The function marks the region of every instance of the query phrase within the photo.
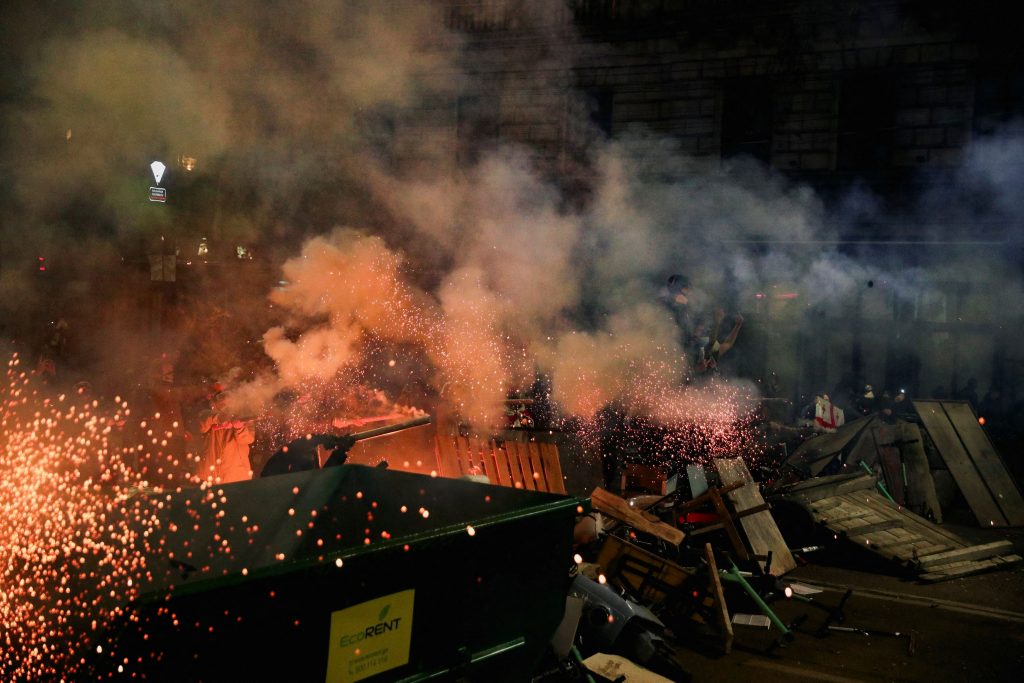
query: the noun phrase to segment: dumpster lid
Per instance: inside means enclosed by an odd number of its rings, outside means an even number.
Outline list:
[[[519,518],[561,511],[570,515],[583,511],[588,501],[560,495],[355,465],[342,466],[163,494],[159,523],[144,537],[153,580],[140,597],[189,592],[261,576],[279,575],[301,567],[344,562],[359,555],[467,534]]]

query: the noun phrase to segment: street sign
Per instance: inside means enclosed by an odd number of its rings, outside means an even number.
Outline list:
[[[162,177],[166,168],[165,164],[159,161],[155,161],[150,164],[151,170],[154,178],[157,185],[159,185]]]
[[[166,202],[167,196],[167,191],[165,188],[155,187],[149,187],[149,200],[153,202]]]

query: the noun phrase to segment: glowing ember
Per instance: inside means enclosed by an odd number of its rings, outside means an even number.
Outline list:
[[[0,414],[3,447],[0,453],[0,510],[0,564],[5,567],[0,594],[0,628],[5,636],[0,661],[0,680],[35,680],[57,676],[88,678],[80,654],[89,649],[103,654],[104,644],[94,642],[94,635],[123,614],[148,577],[148,568],[134,549],[157,524],[155,499],[137,495],[148,487],[142,471],[160,476],[160,453],[150,453],[142,447],[118,446],[128,414],[127,404],[103,405],[81,392],[52,396],[28,373],[21,370],[17,355],[9,361]],[[151,462],[157,467],[130,468],[127,463]],[[116,656],[116,644],[106,643],[109,656]]]

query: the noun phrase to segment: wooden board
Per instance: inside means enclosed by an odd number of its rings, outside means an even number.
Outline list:
[[[942,406],[979,474],[987,486],[995,501],[1010,525],[1017,526],[1024,525],[1024,501],[1005,465],[978,422],[976,416],[968,403],[943,402]]]
[[[566,494],[565,481],[560,462],[560,456],[557,444],[542,442],[537,442],[540,455],[540,459],[544,469],[544,477],[547,484],[546,491]]]
[[[872,428],[870,433],[876,450],[878,463],[883,474],[888,491],[894,500],[901,505],[906,505],[906,494],[904,484],[904,479],[899,442],[901,434],[897,425],[890,425],[878,420]],[[852,464],[859,464],[855,460]]]
[[[1014,546],[1012,542],[1006,540],[986,544],[967,547],[945,552],[926,555],[919,558],[919,564],[925,568],[934,567],[960,561],[982,559],[998,555],[1013,554]]]
[[[813,478],[786,488],[786,496],[790,498],[796,498],[808,503],[819,500],[830,499],[842,493],[875,488],[877,479],[872,475],[859,470],[857,472],[823,477]]]
[[[442,476],[456,478],[464,476],[459,462],[458,453],[455,442],[456,437],[451,436],[446,434],[438,433],[435,440],[439,472]]]
[[[780,576],[796,567],[795,561],[769,510],[764,510],[754,514],[743,516],[740,521],[751,547],[755,555],[765,555],[772,552],[772,561],[768,571],[775,576]],[[744,485],[731,491],[727,495],[740,515],[745,511],[766,504],[758,486],[741,458],[713,460],[722,483],[727,486],[741,481]],[[761,562],[763,570],[765,562]]]
[[[979,523],[983,526],[1006,526],[1008,522],[976,468],[942,406],[942,401],[914,400],[914,406],[942,458]]]
[[[450,434],[438,433],[435,439],[435,444],[439,475],[456,478],[476,473],[485,475],[491,484],[503,486],[566,494],[557,445],[549,443],[487,440]]]
[[[907,475],[907,505],[922,515],[930,514],[936,523],[942,524],[942,513],[924,446],[922,433],[916,424],[901,421],[900,428],[901,451]]]
[[[491,457],[494,463],[494,477],[493,482],[501,486],[512,487],[514,484],[511,475],[511,467],[506,449],[499,446],[492,441],[490,444],[491,450]]]
[[[711,585],[711,592],[715,601],[715,613],[721,638],[721,643],[724,653],[729,655],[734,638],[734,633],[725,598],[713,549],[710,543],[705,543],[705,558],[708,564]]]
[[[922,581],[935,582],[979,573],[988,570],[1002,567],[1020,562],[1022,558],[1016,554],[1008,556],[1001,556],[979,561],[971,561],[944,566],[933,571],[923,574],[919,577]]]
[[[844,462],[848,469],[859,468],[859,462],[863,460],[870,465],[874,465],[879,456],[876,444],[876,439],[874,435],[874,426],[881,423],[876,420],[870,428],[863,430],[859,438],[850,450]]]
[[[816,521],[831,531],[889,560],[895,561],[919,572],[922,581],[939,581],[977,573],[1016,562],[1021,559],[1012,553],[1013,545],[1007,541],[976,545],[888,500],[875,490],[867,488],[840,493],[834,497],[805,501],[799,496],[812,489],[795,490],[792,496],[782,495],[785,499],[804,503]]]
[[[684,532],[661,521],[652,521],[640,512],[630,507],[627,501],[599,487],[594,490],[591,495],[591,504],[594,509],[629,525],[640,531],[653,535],[675,545],[679,545],[685,537]]]
[[[625,683],[672,683],[671,679],[666,678],[640,666],[622,656],[611,654],[597,653],[582,661],[585,669],[599,675],[605,680],[618,681]]]

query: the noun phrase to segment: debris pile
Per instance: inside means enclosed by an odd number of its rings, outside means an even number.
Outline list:
[[[541,680],[689,680],[679,653],[691,650],[723,657],[731,652],[737,637],[771,650],[798,646],[801,639],[851,635],[898,640],[905,656],[916,655],[920,634],[912,629],[890,630],[846,623],[847,604],[857,591],[847,588],[824,598],[822,587],[785,577],[817,551],[831,551],[857,564],[867,553],[881,573],[895,573],[922,585],[1012,566],[1022,560],[1010,539],[972,541],[943,525],[944,514],[964,500],[983,530],[1024,524],[1024,503],[1015,482],[966,402],[921,400],[900,415],[868,415],[844,424],[841,414],[773,466],[763,461],[751,469],[743,457],[712,458],[713,469],[692,462],[682,467],[627,467],[621,475],[621,495],[599,486],[590,493],[591,513],[577,524],[577,563],[569,599],[583,604],[568,610],[560,633],[572,632],[572,647],[565,650],[561,677]],[[623,667],[621,657],[640,669]]]

